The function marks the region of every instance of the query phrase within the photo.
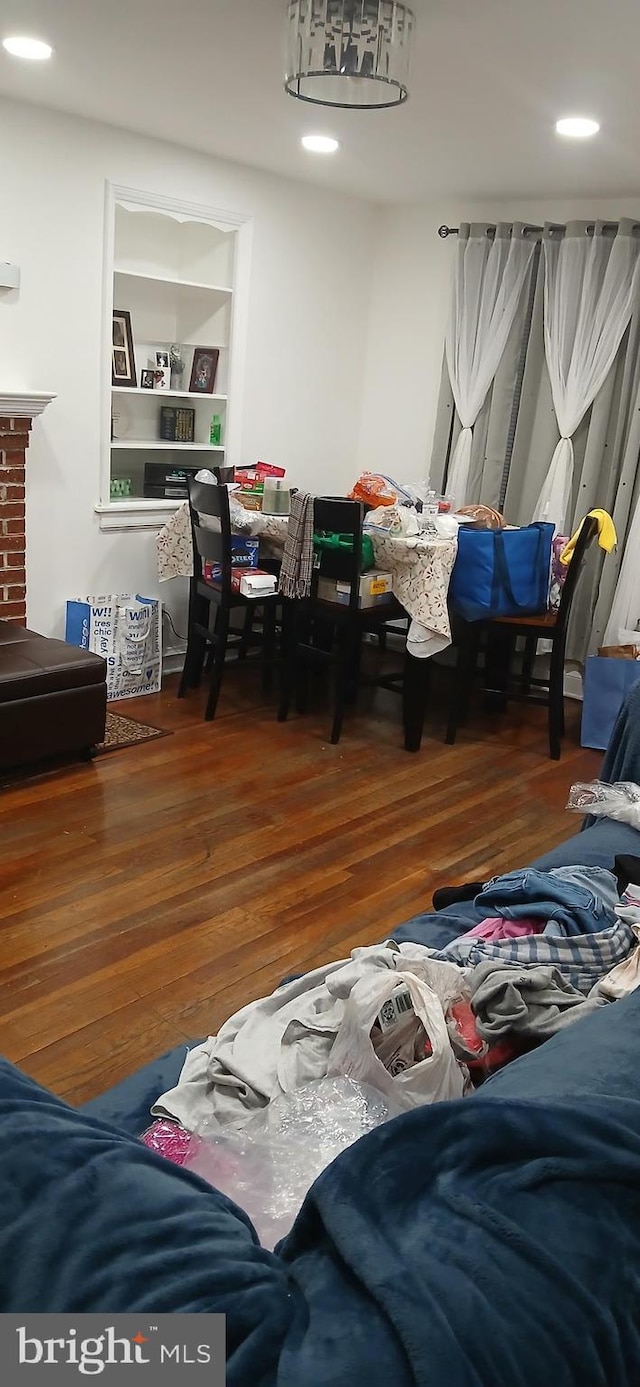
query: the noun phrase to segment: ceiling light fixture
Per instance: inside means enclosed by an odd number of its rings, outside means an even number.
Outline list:
[[[400,105],[408,99],[409,52],[415,17],[407,5],[396,0],[287,0],[287,52],[285,90],[291,95],[309,103],[341,108],[378,109]]]
[[[53,53],[53,49],[48,43],[35,38],[24,36],[13,36],[3,39],[3,46],[6,51],[13,56],[28,60],[41,61],[50,59]]]
[[[600,128],[599,123],[593,119],[584,117],[568,117],[560,119],[556,122],[556,132],[561,135],[574,138],[588,138],[597,134]]]
[[[306,150],[311,152],[323,154],[330,154],[336,152],[339,147],[339,141],[335,138],[323,135],[313,134],[303,136],[301,143]]]

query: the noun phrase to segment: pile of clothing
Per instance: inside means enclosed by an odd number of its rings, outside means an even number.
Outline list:
[[[239,1127],[273,1100],[336,1073],[395,1095],[403,1109],[463,1094],[511,1059],[635,987],[640,980],[640,893],[629,883],[640,878],[640,861],[620,858],[612,870],[578,866],[545,872],[528,869],[435,894],[435,909],[472,897],[481,921],[439,951],[421,944],[393,942],[354,950],[350,958],[321,967],[278,988],[271,996],[249,1004],[188,1055],[177,1086],[157,1100],[152,1112],[160,1121],[168,1118],[194,1133],[212,1123]]]
[[[474,924],[469,929],[466,905],[457,918],[465,930],[441,948],[390,939],[286,982],[271,995],[245,1007],[188,1054],[177,1085],[153,1104],[154,1122],[142,1139],[165,1158],[194,1170],[248,1211],[264,1245],[272,1248],[288,1230],[310,1186],[336,1156],[373,1127],[418,1106],[466,1096],[499,1068],[599,1007],[608,1006],[640,984],[640,887],[640,859],[616,858],[614,870],[579,866],[543,871],[528,869],[435,893],[435,914],[415,926],[423,932],[443,919],[455,929],[457,903],[471,901]]]
[[[466,1027],[478,1044],[478,1059],[468,1058],[469,1067],[476,1081],[606,1003],[624,995],[640,983],[640,894],[629,882],[640,877],[640,860],[617,858],[614,873],[598,867],[567,867],[545,872],[530,869],[501,876],[484,885],[476,883],[435,893],[434,904],[441,908],[472,898],[475,909],[487,917],[437,953],[437,957],[455,962],[467,969],[466,980],[472,1017],[466,1016]]]

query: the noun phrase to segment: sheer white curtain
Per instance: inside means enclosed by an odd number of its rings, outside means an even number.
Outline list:
[[[615,235],[608,234],[602,223],[596,223],[590,236],[584,223],[568,224],[566,231],[546,225],[543,240],[545,264],[544,299],[544,331],[545,353],[560,436],[534,510],[533,520],[551,520],[562,533],[568,520],[573,480],[574,454],[572,436],[606,380],[627,327],[638,290],[639,241],[633,233],[633,222],[622,221]]]
[[[489,236],[487,227],[462,225],[459,234],[453,280],[452,300],[445,342],[447,365],[455,404],[462,426],[452,457],[447,480],[447,492],[453,496],[458,507],[465,503],[468,483],[474,425],[500,363],[535,252],[535,237],[524,235],[524,227],[515,225],[497,225],[494,237]]]

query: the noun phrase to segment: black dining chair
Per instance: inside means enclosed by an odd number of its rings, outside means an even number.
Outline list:
[[[445,742],[450,745],[455,742],[459,726],[466,720],[481,647],[485,653],[485,687],[491,689],[491,673],[496,664],[500,667],[499,692],[505,702],[512,699],[548,707],[550,759],[559,760],[565,728],[564,701],[564,680],[567,634],[573,601],[589,548],[598,531],[598,521],[588,515],[583,523],[564,581],[559,608],[527,616],[499,617],[489,621],[466,622],[452,611],[454,639],[458,652]],[[552,642],[548,678],[534,677],[533,670],[540,639]],[[511,673],[518,638],[524,641],[520,672]]]
[[[348,542],[339,548],[320,548],[318,561],[313,572],[310,598],[286,601],[284,605],[285,652],[278,721],[286,720],[294,696],[298,712],[305,712],[309,668],[326,666],[335,672],[334,713],[330,740],[333,745],[339,742],[347,703],[355,701],[358,682],[402,692],[403,672],[372,677],[361,674],[362,639],[365,632],[379,632],[386,622],[404,616],[404,610],[391,594],[379,605],[364,608],[358,604],[362,570],[363,505],[359,502],[338,498],[314,498],[313,534],[340,534]],[[345,603],[327,597],[326,583],[337,582],[345,589]]]
[[[193,571],[189,592],[187,649],[177,697],[183,697],[189,689],[200,684],[207,654],[210,658],[210,685],[204,718],[209,721],[215,717],[227,653],[234,648],[242,661],[252,646],[258,646],[261,651],[263,693],[268,694],[271,689],[273,666],[276,654],[276,615],[279,598],[277,593],[261,599],[247,598],[232,587],[232,534],[227,486],[197,481],[188,477],[189,506],[193,544]],[[219,576],[208,580],[204,575],[205,561],[219,566]],[[258,608],[262,616],[262,632],[255,630],[255,618]],[[231,625],[234,614],[242,617],[242,627]],[[209,524],[202,524],[204,516]]]

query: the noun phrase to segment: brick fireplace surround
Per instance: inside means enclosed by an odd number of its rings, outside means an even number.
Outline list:
[[[26,624],[26,539],[25,516],[25,474],[26,458],[33,421],[55,396],[35,391],[29,394],[0,392],[0,619]]]

